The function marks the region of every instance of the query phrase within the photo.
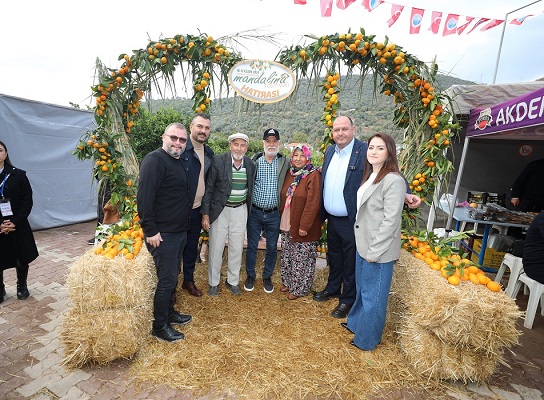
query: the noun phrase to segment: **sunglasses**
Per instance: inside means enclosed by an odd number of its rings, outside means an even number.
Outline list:
[[[179,140],[179,142],[183,144],[187,142],[187,139],[182,137],[178,137],[174,135],[167,135],[173,143]]]

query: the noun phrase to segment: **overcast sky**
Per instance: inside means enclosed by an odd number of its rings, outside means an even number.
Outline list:
[[[448,13],[458,13],[462,22],[468,16],[504,19],[506,13],[533,2],[533,0],[388,0],[372,12],[367,11],[358,0],[345,10],[338,9],[334,3],[331,18],[320,17],[320,0],[307,0],[307,5],[295,5],[293,0],[154,0],[112,1],[89,0],[14,1],[2,1],[2,20],[0,24],[0,40],[2,51],[0,59],[0,93],[43,102],[66,105],[71,102],[83,105],[89,104],[96,57],[112,69],[119,67],[118,56],[146,46],[148,41],[180,34],[196,34],[203,32],[216,38],[249,29],[260,29],[262,33],[278,34],[283,46],[299,43],[304,34],[324,35],[358,30],[362,27],[379,41],[387,36],[406,51],[427,62],[436,57],[441,72],[480,83],[492,83],[503,25],[482,33],[477,29],[469,34],[442,36],[444,20]],[[509,19],[534,14],[520,26],[506,24],[496,83],[530,81],[544,76],[544,53],[541,48],[544,37],[544,0],[509,15]],[[237,49],[246,58],[272,59],[281,48],[249,41],[246,48]],[[419,35],[409,35],[411,7],[426,9]],[[434,35],[428,31],[432,10],[444,12],[439,34]],[[387,24],[391,11],[391,3],[404,5],[405,9],[396,23],[389,29]]]

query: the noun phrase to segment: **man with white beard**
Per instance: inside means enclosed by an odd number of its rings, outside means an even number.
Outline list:
[[[206,181],[206,186],[201,208],[202,220],[202,228],[209,232],[209,251],[208,270],[209,286],[208,295],[218,297],[224,246],[228,237],[228,268],[225,286],[234,295],[240,295],[239,281],[245,233],[250,204],[255,177],[255,165],[251,159],[245,156],[249,140],[248,136],[242,133],[235,133],[228,137],[230,152],[215,155]]]
[[[246,268],[247,277],[244,286],[245,291],[253,291],[256,275],[256,255],[261,232],[264,231],[266,242],[266,253],[262,276],[264,292],[271,293],[275,290],[271,279],[277,259],[277,244],[279,236],[280,218],[279,208],[280,202],[280,193],[286,173],[289,167],[289,159],[279,153],[280,143],[280,136],[278,130],[270,128],[264,131],[263,140],[264,152],[255,154],[252,158],[255,162],[257,169],[252,199],[251,211],[249,217],[247,229]]]

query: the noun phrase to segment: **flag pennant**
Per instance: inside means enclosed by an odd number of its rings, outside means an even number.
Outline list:
[[[510,21],[510,24],[519,25],[520,25],[524,22],[526,18],[533,16],[533,14],[529,14],[522,17],[517,18]]]
[[[471,30],[467,32],[467,36],[469,34],[484,23],[485,23],[490,20],[487,18],[482,18],[476,22],[471,29]]]
[[[433,34],[437,34],[440,26],[442,16],[442,12],[434,11],[432,13],[432,21],[431,25],[429,29]]]
[[[383,0],[363,0],[362,3],[363,6],[370,12],[377,8],[379,5],[383,3]]]
[[[357,0],[337,0],[336,3],[337,7],[341,9],[345,9],[351,4]]]
[[[457,25],[459,17],[459,15],[455,14],[448,14],[445,21],[443,32],[443,36],[445,36],[456,33],[457,31]]]
[[[294,4],[305,5],[307,2],[307,0],[294,0]]]
[[[499,25],[503,23],[506,20],[500,20],[494,19],[492,20],[480,29],[481,32],[486,31]]]
[[[459,35],[463,33],[463,32],[470,24],[474,19],[474,17],[465,16],[465,23],[461,25],[457,28],[457,34]]]
[[[332,1],[334,0],[320,0],[321,6],[321,13],[322,17],[329,17],[331,16],[332,8]]]
[[[410,34],[418,34],[420,30],[421,24],[425,10],[424,9],[416,8],[413,7],[411,12],[410,27]]]
[[[391,17],[388,21],[388,27],[390,27],[397,21],[401,14],[404,8],[404,6],[401,6],[396,4],[392,4],[391,13]]]

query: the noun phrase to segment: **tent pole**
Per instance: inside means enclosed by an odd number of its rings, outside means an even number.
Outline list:
[[[468,151],[468,147],[470,139],[469,137],[466,137],[464,142],[463,151],[461,157],[459,168],[457,175],[453,196],[452,203],[456,203],[458,194],[465,163],[466,157]],[[449,204],[448,220],[446,225],[446,229],[450,229],[453,217],[453,212],[456,204]]]

